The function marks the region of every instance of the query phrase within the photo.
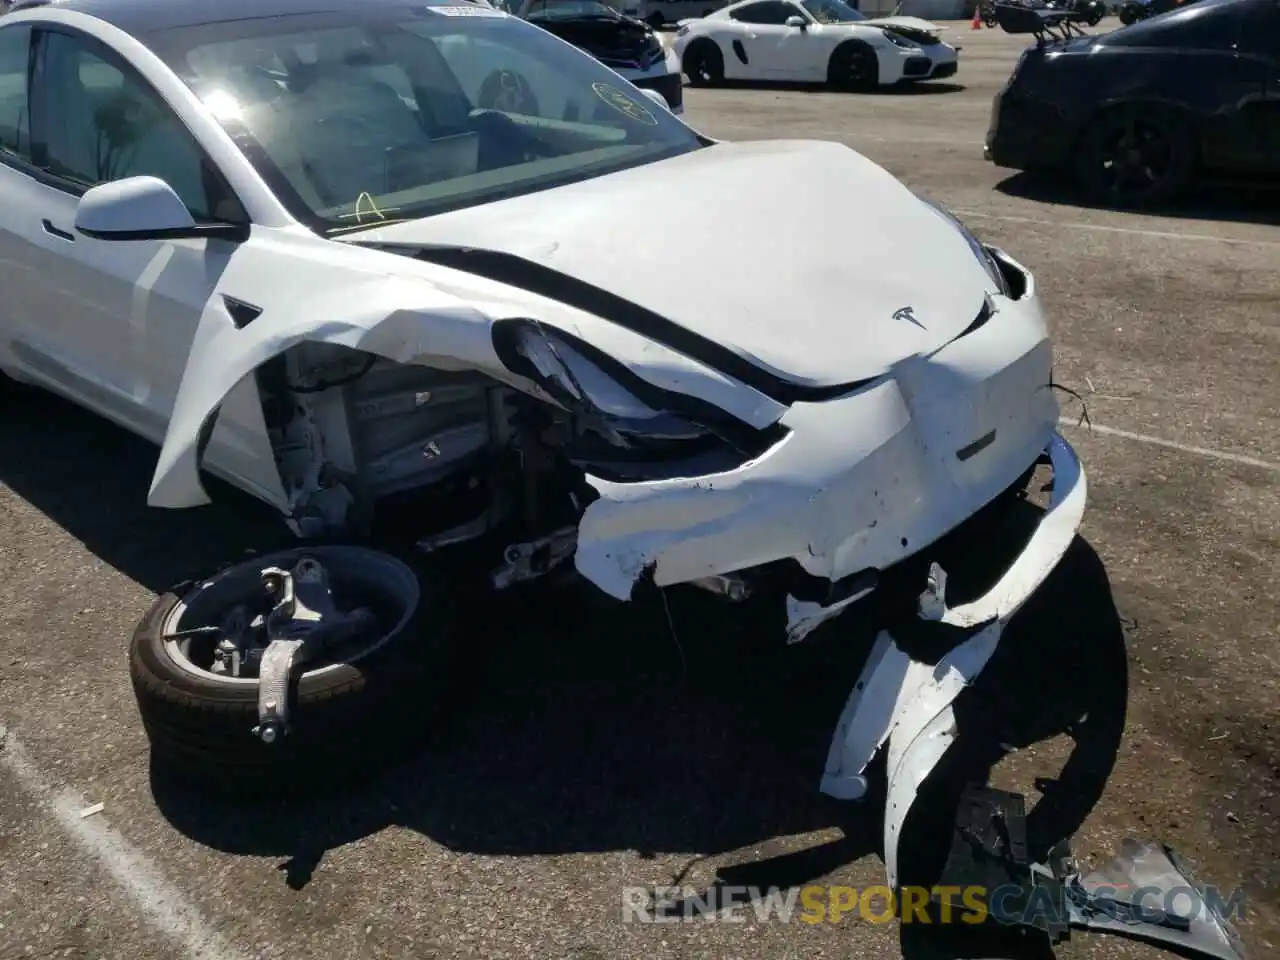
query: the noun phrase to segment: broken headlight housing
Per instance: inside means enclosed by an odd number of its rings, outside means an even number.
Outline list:
[[[982,265],[998,291],[1007,296],[1009,292],[1008,283],[996,259],[965,225],[961,220],[939,203],[920,196],[921,201],[954,226],[963,236],[974,255]]]
[[[555,442],[570,462],[597,475],[620,482],[661,479],[666,476],[695,475],[725,471],[762,452],[781,436],[777,430],[755,430],[708,403],[654,387],[602,352],[558,330],[532,320],[510,320],[494,325],[494,344],[508,369],[536,384],[543,393],[569,414],[568,435],[561,431]]]

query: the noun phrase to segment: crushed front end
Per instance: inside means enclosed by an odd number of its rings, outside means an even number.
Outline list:
[[[585,477],[600,496],[582,514],[576,546],[576,568],[604,590],[624,600],[642,576],[661,586],[690,583],[740,597],[780,566],[791,570],[793,588],[778,599],[788,608],[788,639],[795,641],[856,605],[874,603],[882,590],[912,591],[912,616],[946,633],[950,651],[938,663],[917,660],[896,642],[892,617],[885,622],[836,729],[820,787],[835,798],[858,799],[866,792],[865,770],[883,745],[888,749],[888,799],[884,826],[885,858],[890,885],[897,884],[897,843],[916,792],[956,734],[951,704],[985,667],[1010,620],[1056,567],[1078,532],[1086,499],[1086,479],[1076,454],[1056,430],[1059,409],[1051,382],[1051,349],[1030,273],[999,250],[990,251],[1004,284],[967,331],[931,355],[906,358],[887,375],[834,400],[793,404],[779,421],[782,431],[769,448],[731,470],[707,475],[634,482]],[[947,604],[945,567],[912,563],[949,535],[957,536],[1021,485],[1039,462],[1052,466],[1052,496],[1034,532],[984,595],[955,607]]]

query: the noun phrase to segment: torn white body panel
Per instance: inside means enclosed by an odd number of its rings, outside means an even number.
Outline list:
[[[600,496],[582,516],[576,564],[586,577],[617,598],[629,597],[632,584],[650,567],[656,585],[670,585],[793,557],[808,574],[834,581],[864,570],[884,570],[940,538],[1002,492],[1036,460],[1055,430],[1059,406],[1049,387],[1051,352],[1042,315],[1028,277],[1028,291],[1018,300],[995,296],[996,309],[989,323],[929,356],[904,359],[885,378],[836,400],[793,404],[780,421],[791,432],[761,456],[725,474],[637,483],[613,483],[588,476]]]
[[[945,604],[945,573],[935,566],[920,601],[920,617],[975,631],[934,666],[913,660],[897,647],[889,633],[882,631],[838,723],[820,788],[823,792],[841,799],[858,799],[866,790],[865,770],[881,746],[888,742],[884,854],[889,885],[896,889],[898,878],[898,841],[920,786],[945,753],[956,733],[952,703],[970,685],[990,660],[1009,620],[1036,591],[1065,554],[1079,529],[1087,497],[1086,476],[1072,448],[1057,434],[1046,447],[1055,473],[1052,499],[1035,532],[1012,565],[983,597],[950,610]]]
[[[201,431],[233,390],[263,363],[302,342],[347,346],[403,363],[422,357],[446,369],[481,369],[500,377],[506,371],[493,353],[486,319],[475,308],[414,277],[411,271],[397,272],[400,258],[323,242],[318,239],[269,233],[249,240],[231,257],[203,311],[166,432],[148,500],[153,507],[190,507],[209,501],[199,481]],[[242,330],[233,319],[223,296],[254,305],[262,312]]]
[[[777,421],[785,407],[732,377],[623,328],[610,326],[582,311],[472,275],[355,244],[329,242],[298,231],[258,231],[232,254],[201,314],[169,421],[148,501],[151,506],[181,508],[208,502],[198,476],[202,461],[198,454],[200,430],[244,379],[265,362],[302,343],[337,345],[441,370],[475,370],[526,391],[531,385],[511,373],[493,352],[492,325],[496,318],[534,316],[549,326],[572,332],[589,342],[598,335],[633,374],[659,388],[698,398],[759,429]],[[210,448],[207,468],[284,510],[280,485],[239,482],[244,473],[269,477],[275,470],[265,438],[257,438],[260,464],[224,463]],[[223,297],[254,305],[261,313],[241,330],[233,320]],[[250,399],[256,396],[250,385],[237,391]],[[256,442],[249,428],[242,444]]]

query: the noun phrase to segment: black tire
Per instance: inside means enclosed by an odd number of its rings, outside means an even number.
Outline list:
[[[142,721],[150,741],[155,772],[222,793],[260,796],[337,786],[398,757],[423,740],[446,690],[456,688],[459,679],[452,673],[458,647],[448,626],[454,620],[411,565],[385,552],[346,546],[314,546],[284,551],[235,565],[187,589],[177,588],[158,598],[136,628],[129,651],[130,675]],[[384,626],[394,620],[380,644],[353,659],[301,674],[291,700],[291,730],[269,746],[256,737],[258,681],[251,679],[229,680],[182,665],[165,632],[208,622],[230,594],[249,588],[265,565],[290,566],[302,555],[316,556],[335,575],[357,563],[387,579],[365,601],[379,611]],[[391,595],[402,590],[412,596],[412,607],[392,614]]]
[[[518,113],[528,116],[540,116],[538,100],[528,80],[519,72],[508,70],[495,70],[486,77],[479,90],[477,106],[483,109],[496,110],[503,112]]]
[[[654,12],[647,17],[645,22],[656,31],[662,29],[666,24],[666,18],[660,13]]]
[[[841,45],[832,52],[828,68],[828,84],[834,88],[847,91],[863,92],[876,89],[879,85],[878,59],[873,49],[859,41],[851,41]]]
[[[1105,15],[1105,10],[1100,8],[1092,11],[1087,20],[1089,26],[1093,27],[1098,25]]]
[[[1140,207],[1167,201],[1183,190],[1193,175],[1196,150],[1194,136],[1186,121],[1177,114],[1159,107],[1134,107],[1114,108],[1091,121],[1076,147],[1073,162],[1076,179],[1090,201],[1120,208]]]
[[[1123,25],[1132,25],[1138,18],[1136,11],[1131,7],[1126,5],[1121,7],[1118,12],[1119,19]]]
[[[716,86],[724,82],[724,66],[723,55],[714,41],[703,39],[694,41],[685,51],[682,58],[682,68],[689,80],[691,85],[701,87]]]

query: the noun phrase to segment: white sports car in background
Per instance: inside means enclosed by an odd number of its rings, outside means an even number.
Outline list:
[[[867,90],[908,81],[939,79],[956,74],[959,51],[939,38],[940,26],[915,17],[868,18],[841,0],[741,0],[701,18],[680,21],[673,47],[693,85],[713,85],[727,80],[826,83],[846,90]]]
[[[1051,347],[1032,275],[846,145],[801,141],[718,143],[701,137],[592,57],[494,8],[446,0],[56,0],[9,13],[0,23],[0,366],[14,378],[51,389],[160,445],[148,503],[174,509],[206,504],[205,470],[274,506],[299,536],[387,536],[435,552],[467,540],[496,589],[567,567],[621,601],[638,585],[693,585],[735,600],[757,592],[794,641],[859,603],[884,625],[835,736],[821,788],[841,798],[862,796],[866,766],[883,743],[890,754],[885,860],[894,879],[898,836],[918,786],[952,736],[951,701],[988,661],[1007,622],[1059,562],[1081,522],[1086,486],[1077,457],[1057,433]],[[156,601],[130,648],[134,686],[157,760],[237,790],[339,767],[423,726],[395,719],[453,679],[427,662],[443,635],[468,627],[438,604],[447,585],[420,578],[385,551],[319,545],[243,563]],[[1013,503],[1038,462],[1055,471],[1048,512],[988,595],[949,608],[940,540],[989,551],[976,518]],[[518,55],[533,98],[484,108],[460,75],[501,74]],[[938,665],[912,660],[886,631],[919,616],[952,648]],[[640,224],[674,240],[636,244]]]

